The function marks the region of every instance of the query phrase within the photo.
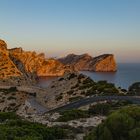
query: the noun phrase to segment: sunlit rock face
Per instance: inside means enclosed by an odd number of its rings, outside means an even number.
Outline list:
[[[3,50],[7,49],[7,45],[5,41],[0,39],[0,49],[2,50],[3,48]]]
[[[99,56],[92,59],[92,60],[89,64],[89,70],[99,72],[113,72],[117,71],[117,65],[115,60],[114,55],[110,54],[105,54],[100,56]]]
[[[11,59],[10,59],[9,55],[9,51],[7,49],[7,44],[2,40],[0,40],[0,78],[3,79],[9,78],[12,77],[21,76],[22,74],[18,69]]]
[[[22,63],[25,69],[25,71],[29,72],[30,73],[36,72],[37,76],[62,76],[64,74],[65,70],[65,66],[60,62],[54,59],[46,59],[44,54],[43,53],[39,54],[38,54],[35,52],[28,51],[24,51],[20,48],[9,49],[11,58],[16,64],[16,66],[17,64],[19,68],[22,68],[22,64],[21,66]]]
[[[113,54],[104,54],[97,57],[91,57],[91,56],[87,54],[79,55],[71,54],[63,58],[57,59],[61,62],[66,65],[70,65],[72,66],[76,69],[80,71],[84,70],[88,71],[105,72],[115,72],[117,69],[117,65]]]
[[[39,54],[33,51],[25,51],[21,48],[17,48],[7,49],[7,45],[4,40],[0,40],[0,77],[1,79],[5,79],[13,77],[22,77],[22,79],[28,79],[29,82],[32,79],[36,80],[35,79],[40,76],[62,76],[66,71],[70,71],[72,69],[68,66],[66,66],[59,61],[54,59],[48,59],[46,58],[44,53],[41,53]]]

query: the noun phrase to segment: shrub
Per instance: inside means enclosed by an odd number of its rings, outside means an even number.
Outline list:
[[[129,87],[128,94],[132,95],[136,95],[139,96],[140,94],[140,82],[138,82],[133,84]]]
[[[57,102],[58,101],[62,99],[63,97],[61,94],[57,96],[56,97]]]
[[[89,114],[100,115],[107,115],[111,109],[111,105],[107,103],[99,103],[95,105],[94,105],[89,108]]]
[[[6,99],[8,100],[16,100],[16,97],[11,96]]]
[[[0,129],[0,139],[3,140],[49,140],[62,139],[66,139],[67,133],[67,131],[63,129],[57,127],[53,127],[49,128],[43,125],[37,123],[33,123],[26,121],[22,120],[14,113],[0,113],[0,122],[1,120]]]
[[[140,138],[140,119],[140,107],[138,106],[128,106],[130,107],[125,107],[113,113],[101,124],[88,135],[83,139],[87,140],[139,140]]]
[[[64,122],[72,120],[81,118],[85,118],[89,117],[89,115],[87,111],[80,110],[76,109],[74,109],[70,110],[64,111],[59,114],[63,115],[61,116],[57,119],[57,121]]]
[[[59,78],[58,81],[63,81],[65,79],[63,78]]]
[[[79,100],[83,98],[84,97],[78,96],[74,97],[69,98],[70,103],[71,102]]]
[[[71,90],[67,92],[68,95],[72,95],[74,92],[74,90]]]
[[[73,73],[69,75],[71,76],[68,77],[68,80],[72,79],[76,77],[77,77],[77,75]]]

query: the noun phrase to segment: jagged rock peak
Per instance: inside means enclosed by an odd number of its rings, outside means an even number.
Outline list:
[[[13,48],[9,49],[9,51],[18,53],[22,53],[23,51],[24,50],[20,47],[18,48]]]
[[[7,49],[7,45],[5,41],[0,39],[0,49]]]

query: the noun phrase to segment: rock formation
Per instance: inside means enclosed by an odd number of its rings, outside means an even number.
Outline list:
[[[16,76],[17,77],[22,75],[22,74],[18,69],[11,59],[10,59],[9,55],[9,51],[7,49],[7,44],[2,40],[0,40],[0,80],[1,78],[4,79]]]
[[[111,54],[107,54],[101,55],[97,57],[91,57],[91,56],[87,54],[79,55],[71,54],[63,58],[57,59],[61,62],[66,65],[70,65],[72,66],[76,69],[82,71],[82,70],[99,72],[115,72],[117,69],[117,65],[115,60],[114,55]]]
[[[9,84],[15,83],[16,85],[22,83],[20,84],[25,84],[35,82],[37,77],[42,76],[61,76],[67,71],[71,71],[71,68],[68,66],[66,66],[57,60],[53,59],[46,59],[44,53],[37,54],[37,53],[33,51],[25,51],[21,48],[17,48],[7,49],[7,45],[4,40],[0,40],[0,83],[3,81],[8,84],[11,85]]]
[[[44,54],[43,53],[39,54],[35,53],[37,52],[25,51],[21,49],[23,48],[14,48],[9,50],[11,59],[15,62],[17,66],[18,64],[18,68],[23,70],[23,66],[25,68],[24,71],[26,71],[30,73],[36,72],[37,76],[62,76],[64,74],[65,70],[65,66],[57,60],[53,59],[46,59]]]
[[[82,70],[97,71],[102,71],[106,72],[111,71],[116,71],[116,63],[113,55],[111,54],[106,54],[96,57],[92,57],[87,54],[79,55],[71,54],[64,58],[61,58],[57,60],[52,58],[50,59],[45,58],[45,54],[43,53],[37,54],[36,52],[32,51],[25,51],[21,48],[19,48],[7,49],[7,44],[2,40],[0,40],[0,79],[11,79],[11,81],[19,81],[16,83],[20,83],[22,81],[30,83],[33,81],[36,81],[36,78],[42,76],[61,76],[65,74],[63,73]]]

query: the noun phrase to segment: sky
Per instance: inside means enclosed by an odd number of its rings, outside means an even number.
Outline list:
[[[95,56],[106,53],[113,53],[119,63],[136,63],[140,62],[140,0],[0,0],[0,38],[5,40],[7,43],[9,48],[21,47],[25,50],[30,50],[38,52],[38,53],[43,52],[45,53],[47,57],[61,57],[70,53],[81,54],[85,53],[89,53],[90,55]]]

